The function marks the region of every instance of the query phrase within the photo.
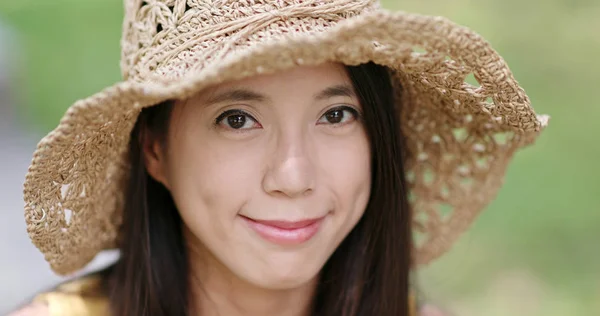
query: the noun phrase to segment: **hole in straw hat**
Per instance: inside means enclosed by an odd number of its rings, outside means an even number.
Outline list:
[[[142,1],[140,7],[140,8],[145,6],[149,4],[148,3],[147,1]]]
[[[158,23],[156,29],[156,33],[158,33],[162,31],[163,29],[163,27],[161,23]]]
[[[508,141],[511,137],[512,139],[513,133],[511,132],[499,132],[501,133],[496,133],[492,136],[494,140],[495,143],[499,145],[505,145]]]
[[[465,175],[466,176],[460,179],[461,186],[467,188],[465,187],[470,187],[472,186],[474,182],[472,177]]]
[[[474,152],[478,152],[480,153],[485,151],[486,150],[486,146],[484,144],[480,143],[476,143],[472,145]]]
[[[457,170],[458,174],[462,176],[468,176],[470,174],[470,170],[469,166],[463,164],[463,165],[458,166],[456,170]]]
[[[483,158],[478,158],[475,162],[477,167],[481,169],[487,169],[489,165],[489,162],[488,157],[481,157]]]
[[[429,52],[425,49],[421,47],[415,46],[414,48],[413,46],[413,50],[412,48],[414,54],[416,55],[425,54]]]
[[[411,171],[407,171],[405,175],[406,179],[409,183],[413,183],[415,179],[415,175],[414,171],[410,170]]]
[[[476,76],[472,73],[469,73],[465,78],[465,82],[475,87],[480,87],[480,84],[475,77]]]
[[[468,133],[466,128],[462,127],[460,128],[456,128],[452,130],[453,135],[455,140],[459,142],[463,142],[468,136]]]
[[[424,170],[422,175],[424,183],[426,184],[430,184],[433,183],[434,179],[434,174],[432,170],[428,168]]]
[[[64,200],[67,196],[68,190],[70,186],[69,184],[63,184],[61,187],[61,199]]]
[[[441,216],[441,217],[445,219],[451,215],[454,208],[452,205],[445,203],[443,203],[438,206],[438,212]]]
[[[415,193],[411,190],[407,193],[407,198],[409,202],[410,203],[414,203],[416,201],[416,197]]]
[[[413,216],[413,221],[419,224],[420,224],[420,226],[424,228],[429,219],[429,215],[424,211],[416,211],[414,215]]]
[[[174,10],[174,5],[170,6],[168,6],[168,8],[173,14]]]
[[[72,210],[68,209],[64,209],[64,215],[65,223],[66,221],[67,225],[69,225],[72,217]]]
[[[441,185],[440,191],[439,189],[440,199],[441,199],[445,201],[450,197],[450,191],[448,186],[447,185],[443,185],[442,187]]]
[[[185,10],[186,12],[190,10],[191,10],[191,8],[187,0],[186,2]]]
[[[455,161],[457,157],[453,153],[447,152],[442,152],[441,155],[442,161],[450,162]]]
[[[424,228],[421,228],[418,224],[414,227],[417,228],[413,230],[413,242],[415,246],[415,247],[419,248],[425,243],[427,239],[427,236],[424,232],[423,234]]]

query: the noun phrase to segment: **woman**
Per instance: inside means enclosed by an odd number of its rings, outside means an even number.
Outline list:
[[[28,309],[35,315],[396,315],[435,314],[434,309],[415,307],[411,270],[440,256],[486,205],[499,187],[503,173],[514,151],[533,142],[548,120],[536,115],[502,59],[477,35],[444,19],[380,10],[377,2],[364,0],[304,1],[297,0],[229,1],[126,1],[122,63],[124,81],[72,106],[56,129],[40,142],[25,182],[26,218],[29,234],[55,272],[65,275],[81,270],[100,250],[117,247],[122,255],[113,266],[39,295]],[[471,72],[481,84],[478,88],[463,82]],[[428,53],[414,53],[416,47],[424,48]]]

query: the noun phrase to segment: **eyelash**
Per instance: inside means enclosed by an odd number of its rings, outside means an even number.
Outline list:
[[[354,119],[354,120],[358,120],[362,117],[361,116],[360,112],[356,109],[352,107],[348,106],[339,106],[332,108],[325,112],[319,119],[319,121],[329,113],[333,112],[334,111],[346,111],[350,112]],[[324,124],[330,125],[334,127],[340,127],[350,123],[352,122],[345,122],[343,123],[326,123]]]
[[[258,125],[260,125],[256,119],[251,115],[245,111],[237,109],[231,109],[233,110],[228,110],[219,115],[215,120],[215,125],[220,126],[226,118],[235,115],[239,115],[248,118]],[[347,111],[351,113],[355,120],[361,119],[361,113],[356,109],[350,106],[337,106],[326,111],[319,119],[319,121],[323,118],[329,113],[336,111]],[[345,122],[341,123],[325,123],[326,125],[330,125],[334,127],[340,127],[349,123],[350,122]],[[226,127],[224,127],[230,130],[241,132],[249,129]]]
[[[255,122],[255,123],[260,125],[256,119],[251,115],[245,111],[237,109],[231,109],[233,110],[228,110],[224,112],[217,117],[215,121],[215,125],[220,126],[226,118],[234,115],[238,115],[246,117]],[[224,127],[226,128],[233,131],[240,132],[248,129],[243,129],[239,128],[239,129],[228,127]]]

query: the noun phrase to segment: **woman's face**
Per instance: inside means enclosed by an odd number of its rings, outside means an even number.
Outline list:
[[[314,279],[330,256],[362,216],[369,198],[371,181],[369,142],[360,118],[361,106],[343,66],[334,63],[316,67],[301,67],[271,75],[258,76],[215,86],[174,107],[165,151],[156,142],[146,148],[146,161],[149,173],[168,188],[183,219],[188,244],[193,251],[201,252],[206,262],[247,282],[267,289],[283,289],[297,287]]]

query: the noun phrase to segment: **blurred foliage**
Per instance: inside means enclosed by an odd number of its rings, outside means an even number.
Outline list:
[[[550,125],[535,146],[518,153],[499,195],[450,254],[421,272],[423,287],[428,296],[455,311],[456,315],[600,315],[600,228],[600,179],[600,145],[597,140],[600,130],[596,121],[600,114],[596,93],[600,86],[600,0],[479,0],[422,0],[396,1],[388,0],[383,3],[388,8],[448,17],[460,24],[471,27],[488,39],[508,62],[517,79],[525,87],[538,113],[551,114]],[[122,0],[66,0],[44,1],[22,0],[0,2],[0,17],[19,32],[23,53],[22,112],[39,132],[47,132],[54,127],[68,106],[78,98],[83,98],[119,80],[119,41],[122,16]]]

